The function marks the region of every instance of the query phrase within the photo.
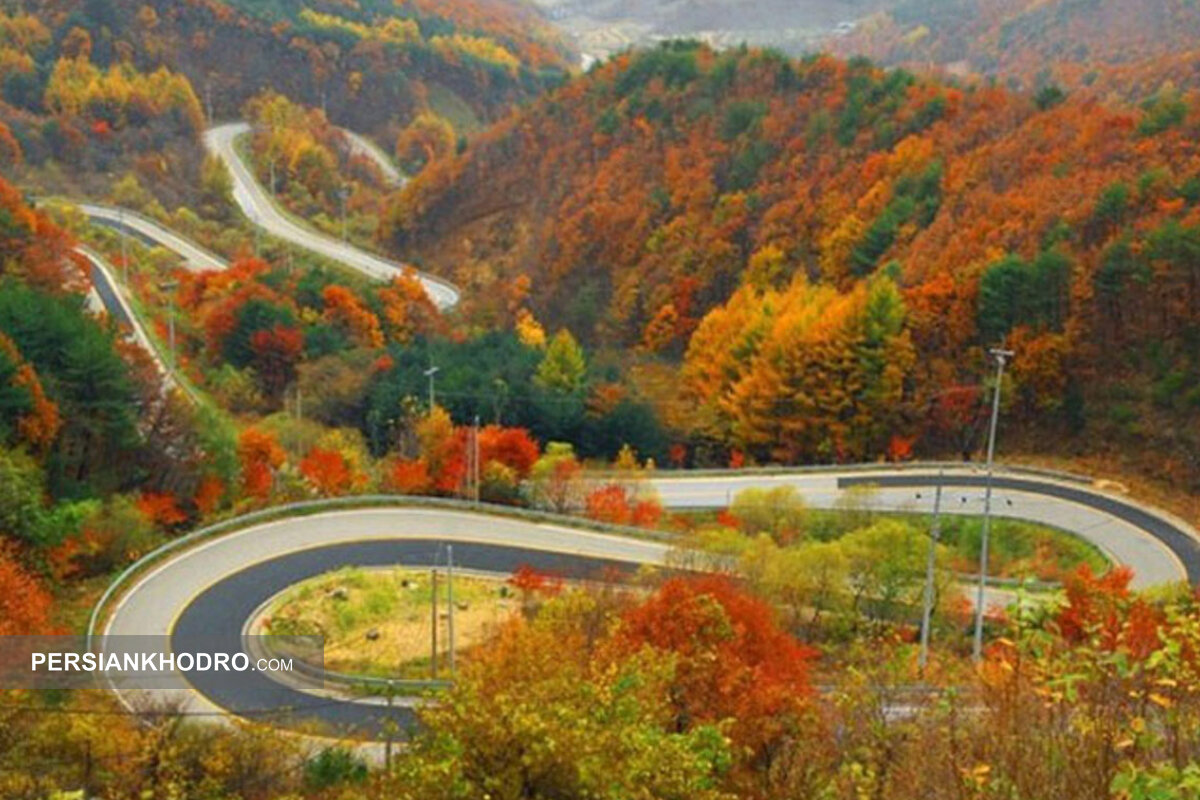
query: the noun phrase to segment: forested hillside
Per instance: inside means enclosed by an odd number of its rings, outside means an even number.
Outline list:
[[[1143,97],[1154,92],[1168,79],[1182,86],[1195,86],[1200,78],[1200,9],[1190,0],[1014,0],[903,0],[890,9],[862,19],[850,34],[829,40],[832,51],[844,55],[865,55],[884,64],[945,68],[953,74],[996,75],[1024,88],[1039,88],[1054,81],[1075,90]]]
[[[101,58],[95,51],[95,39],[84,28],[72,25],[56,28],[32,14],[0,14],[0,143],[0,164],[10,176],[21,166],[39,174],[36,183],[53,184],[55,190],[92,191],[114,173],[135,169],[161,186],[163,196],[170,199],[186,192],[187,176],[195,174],[199,159],[197,148],[204,121],[201,104],[186,77],[166,67],[139,67],[132,58]]]
[[[114,323],[89,311],[85,298],[89,283],[84,262],[74,254],[72,238],[45,215],[27,205],[13,187],[0,178],[0,506],[0,578],[7,596],[0,633],[13,634],[46,631],[49,597],[40,587],[40,579],[84,578],[108,571],[159,544],[165,531],[188,520],[200,507],[220,500],[223,490],[217,475],[234,460],[232,439],[223,440],[224,430],[209,415],[166,390],[147,353],[127,342]]]
[[[247,99],[267,86],[299,102],[326,108],[332,118],[363,132],[379,131],[429,104],[466,117],[487,119],[560,77],[570,55],[555,33],[518,1],[485,0],[448,4],[426,2],[294,3],[205,0],[138,2],[131,0],[44,0],[26,5],[29,14],[47,30],[48,53],[33,55],[26,78],[5,81],[5,100],[25,106],[38,96],[64,39],[77,30],[90,35],[93,61],[103,69],[122,63],[147,72],[164,66],[183,73],[216,116],[234,117]]]
[[[1200,319],[1200,168],[1195,107],[1186,98],[1164,91],[1139,110],[1050,94],[1035,97],[998,88],[961,88],[825,56],[794,63],[764,51],[717,52],[678,42],[651,52],[622,56],[544,98],[516,118],[477,138],[462,156],[433,163],[393,204],[387,229],[390,245],[459,280],[479,304],[504,294],[493,287],[529,284],[533,311],[550,329],[565,324],[585,341],[683,360],[681,391],[660,397],[663,414],[698,447],[714,442],[770,460],[847,460],[906,454],[912,446],[939,451],[971,450],[987,346],[1005,343],[1014,348],[1012,413],[1027,429],[1137,435],[1158,450],[1150,459],[1167,472],[1193,475],[1196,467],[1197,324]]]

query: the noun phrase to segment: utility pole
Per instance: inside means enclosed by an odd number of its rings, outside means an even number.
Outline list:
[[[350,193],[349,186],[343,185],[339,190],[339,195],[341,202],[341,237],[344,243],[348,239],[347,228],[347,201]]]
[[[480,501],[480,476],[481,472],[480,457],[480,443],[479,439],[480,429],[480,417],[476,413],[474,420],[472,443],[473,493],[473,499],[477,505]]]
[[[431,367],[423,373],[429,380],[429,410],[431,414],[436,405],[435,386],[435,376],[440,371],[439,367],[431,365]]]
[[[431,651],[431,676],[436,681],[438,670],[438,629],[439,625],[438,612],[438,573],[436,565],[431,571]]]
[[[466,448],[466,468],[462,483],[460,485],[460,489],[462,496],[466,499],[473,497],[474,466],[473,461],[475,452],[474,443],[474,427],[468,428]]]
[[[178,283],[174,281],[166,281],[159,284],[160,289],[167,294],[168,302],[168,342],[170,365],[172,369],[176,367],[177,360],[176,355],[175,314],[175,304],[174,291],[178,288]]]
[[[996,359],[997,365],[996,384],[994,390],[987,451],[983,525],[981,542],[980,569],[976,599],[973,651],[974,661],[979,662],[982,658],[983,629],[986,581],[988,573],[989,541],[991,522],[991,506],[993,486],[995,443],[1000,405],[1003,377],[1007,361],[1015,355],[1013,351],[993,347],[989,353]]]
[[[455,606],[453,592],[453,550],[452,545],[447,545],[447,597],[448,619],[448,650],[450,674],[452,681],[455,675],[455,631],[454,622]]]
[[[120,237],[121,253],[122,275],[122,282],[128,286],[128,266],[129,262],[128,253],[127,238],[124,217],[124,208],[118,205],[118,232]]]
[[[940,541],[941,529],[941,506],[943,490],[944,470],[939,469],[935,495],[932,526],[927,559],[922,622],[920,638],[919,671],[923,679],[928,662],[931,619],[934,597],[936,550]]]

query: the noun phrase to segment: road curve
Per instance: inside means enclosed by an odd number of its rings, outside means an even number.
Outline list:
[[[612,568],[630,570],[640,564],[664,564],[669,549],[665,544],[606,535],[522,519],[444,509],[391,507],[325,513],[260,524],[211,540],[171,558],[144,575],[122,597],[103,630],[103,636],[170,636],[174,652],[188,652],[188,641],[204,641],[211,650],[212,635],[219,632],[231,652],[239,651],[241,633],[252,612],[279,590],[299,580],[348,564],[426,566],[445,562],[444,544],[453,544],[455,562],[459,567],[505,573],[523,563],[581,578]],[[387,713],[376,706],[337,701],[307,694],[250,673],[236,681],[213,682],[210,675],[176,675],[169,693],[188,713],[231,713],[280,721],[282,713],[290,712],[289,723],[308,718],[347,731],[348,727],[375,728]],[[395,710],[398,721],[406,720],[408,711]]]
[[[372,141],[364,136],[345,128],[340,128],[341,133],[345,136],[352,154],[364,156],[377,165],[386,181],[393,186],[403,186],[407,180],[406,176],[402,174],[393,161]]]
[[[244,162],[235,147],[236,139],[252,130],[246,122],[234,122],[213,127],[205,132],[204,139],[207,149],[225,163],[233,180],[233,195],[236,203],[250,220],[273,235],[336,261],[378,280],[390,280],[404,271],[407,266],[361,250],[347,243],[318,233],[294,221],[281,211]],[[441,308],[448,308],[458,304],[459,292],[453,285],[439,278],[417,271],[418,276],[432,300]]]
[[[117,207],[85,202],[75,202],[76,206],[93,222],[117,229],[122,235],[131,233],[146,241],[161,246],[178,254],[183,260],[184,266],[191,271],[224,270],[228,265],[226,261],[186,238],[163,226],[133,211]]]
[[[504,573],[523,563],[576,576],[594,575],[600,571],[666,563],[669,550],[665,543],[596,533],[562,525],[464,510],[410,507],[381,507],[299,516],[256,525],[201,543],[172,557],[148,571],[121,597],[102,634],[170,636],[176,652],[185,651],[189,639],[218,634],[235,651],[252,613],[279,590],[297,581],[342,566],[400,564],[423,567],[444,561],[443,545],[454,544],[456,564],[462,567]],[[1200,565],[1200,550],[1195,531],[1165,515],[1078,484],[1035,475],[1000,474],[996,480],[996,503],[999,515],[1050,521],[1093,541],[1105,541],[1111,554],[1127,538],[1131,543],[1121,554],[1160,571],[1151,579],[1139,578],[1139,585],[1178,580]],[[307,718],[342,732],[375,730],[389,715],[401,725],[411,720],[410,711],[313,695],[256,674],[218,683],[202,673],[178,676],[172,690],[188,712],[252,716],[292,724]],[[833,506],[851,487],[865,482],[877,485],[871,506],[877,509],[927,511],[930,481],[938,476],[929,470],[882,469],[808,472],[782,475],[729,475],[655,478],[654,484],[669,507],[724,505],[729,493],[754,486],[796,485],[813,508]],[[947,513],[977,513],[978,474],[964,467],[945,474]]]
[[[1137,589],[1185,580],[1200,584],[1200,534],[1182,521],[1095,488],[1084,482],[1058,479],[1039,474],[999,471],[995,480],[993,510],[996,516],[1036,522],[1071,532],[1098,547],[1118,563],[1134,569],[1134,585]],[[737,493],[747,488],[795,487],[811,508],[835,509],[853,485],[874,485],[868,500],[874,510],[931,513],[938,473],[935,469],[882,467],[878,469],[819,470],[774,474],[723,473],[691,477],[662,476],[650,479],[666,508],[725,508]],[[984,472],[974,465],[950,465],[944,469],[943,513],[961,515],[982,515]]]

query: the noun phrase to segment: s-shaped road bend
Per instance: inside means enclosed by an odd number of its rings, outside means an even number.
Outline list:
[[[524,563],[569,577],[583,578],[669,564],[668,543],[589,531],[565,522],[549,522],[472,509],[405,506],[401,503],[288,517],[253,525],[194,544],[140,571],[96,631],[106,636],[153,635],[168,637],[175,652],[186,652],[193,641],[212,648],[215,636],[222,651],[239,652],[256,612],[275,595],[299,581],[346,565],[426,567],[445,562],[445,545],[453,545],[456,567],[505,575]],[[1140,587],[1200,577],[1200,539],[1190,526],[1169,516],[1077,482],[1031,473],[1001,471],[995,481],[998,515],[1055,523],[1108,550],[1119,561],[1135,567]],[[834,505],[852,486],[875,485],[871,503],[877,509],[928,511],[931,482],[941,479],[947,488],[945,502],[949,513],[976,513],[981,476],[972,467],[947,467],[943,474],[920,466],[909,469],[878,467],[819,470],[772,475],[728,474],[697,477],[658,477],[653,480],[666,505],[676,508],[724,506],[729,494],[746,488],[795,485],[814,508]],[[389,718],[404,730],[413,720],[411,703],[387,707],[370,700],[355,701],[255,672],[242,673],[232,680],[211,673],[191,672],[174,676],[170,691],[189,713],[240,716],[292,727],[304,724],[333,734],[375,736]]]
[[[338,262],[378,280],[389,280],[403,272],[407,266],[361,250],[347,243],[319,233],[295,221],[281,211],[264,187],[257,180],[236,147],[238,139],[252,130],[246,122],[234,122],[216,126],[206,131],[204,137],[206,147],[225,164],[232,178],[234,200],[245,215],[254,223],[273,235]],[[435,304],[444,309],[456,305],[459,299],[459,290],[448,282],[418,270],[417,275]]]
[[[190,636],[226,636],[228,650],[236,651],[255,611],[275,593],[300,580],[343,565],[436,564],[445,545],[453,543],[456,563],[463,568],[504,573],[523,563],[580,577],[667,563],[669,548],[666,543],[592,532],[566,523],[551,523],[480,511],[393,505],[309,514],[252,525],[180,549],[138,572],[95,632],[105,635],[167,635],[178,652]],[[1086,481],[1041,473],[1001,470],[996,476],[994,506],[997,516],[1030,520],[1067,530],[1103,549],[1115,562],[1133,567],[1138,588],[1184,580],[1200,584],[1200,534],[1182,520],[1098,489]],[[882,466],[761,473],[660,474],[651,480],[667,508],[723,508],[741,489],[794,485],[811,508],[834,508],[844,501],[850,489],[867,484],[875,488],[865,495],[874,509],[929,513],[937,480],[946,486],[943,511],[954,514],[980,514],[984,477],[977,467],[953,464],[942,470],[918,465],[906,468]],[[177,697],[188,711],[279,720],[282,713],[313,720],[340,733],[376,731],[387,716],[404,726],[412,720],[411,709],[317,695],[254,672],[234,682],[216,682],[201,672],[175,676]],[[236,122],[209,130],[205,142],[227,163],[235,183],[235,199],[251,219],[274,234],[379,278],[387,279],[404,267],[305,229],[280,212],[240,158],[233,144],[250,127]],[[434,277],[421,276],[430,294],[443,307],[457,302],[457,290]],[[194,262],[198,256],[160,232],[138,230]]]

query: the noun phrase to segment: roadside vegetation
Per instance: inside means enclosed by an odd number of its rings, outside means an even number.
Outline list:
[[[932,520],[853,490],[836,509],[812,509],[795,489],[744,490],[719,510],[666,509],[649,478],[672,470],[978,458],[991,391],[1002,392],[1001,452],[1126,480],[1133,492],[1195,521],[1200,474],[1200,108],[1190,43],[1200,21],[1193,3],[1159,0],[1143,4],[993,1],[994,12],[949,25],[920,0],[846,37],[890,61],[944,61],[964,54],[1013,84],[883,69],[866,61],[670,42],[569,75],[575,54],[533,7],[519,0],[188,0],[51,0],[4,5],[0,25],[0,636],[78,632],[112,576],[157,547],[210,523],[297,501],[375,494],[452,498],[551,512],[671,543],[667,567],[573,583],[524,567],[501,579],[455,576],[456,681],[414,705],[418,725],[406,731],[275,730],[268,708],[222,724],[155,699],[131,710],[103,691],[0,689],[0,798],[19,800],[792,800],[1200,800],[1200,594],[1181,585],[1134,593],[1131,574],[1081,539],[1030,522],[995,521],[983,659],[973,663],[968,581],[978,567],[981,519],[945,515],[934,559],[928,663],[919,644]],[[346,569],[289,588],[265,613],[268,632],[323,634],[327,668],[379,676],[430,677],[433,589],[426,569]],[[463,303],[439,311],[413,272],[379,283],[263,234],[236,211],[229,174],[200,145],[207,124],[236,117],[253,125],[239,147],[285,211],[328,235],[393,254],[460,284]],[[191,273],[169,252],[90,224],[70,203],[87,197],[142,213],[222,256],[229,268]],[[175,391],[118,320],[97,305],[81,242],[111,262],[156,347],[189,390]],[[342,126],[371,136],[412,180],[400,187],[352,146]],[[1080,32],[1098,43],[1094,76],[1060,42]],[[991,385],[990,346],[1016,350],[1002,386]],[[1120,23],[1100,40],[1091,23]]]

